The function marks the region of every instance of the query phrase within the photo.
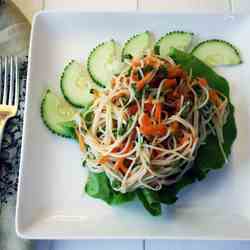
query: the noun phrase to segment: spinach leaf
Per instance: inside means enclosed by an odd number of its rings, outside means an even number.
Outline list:
[[[217,169],[223,167],[225,160],[220,150],[217,138],[213,135],[212,134],[207,137],[205,145],[201,146],[198,152],[197,156],[195,160],[195,168],[199,169],[206,175],[207,172],[213,169]],[[232,105],[230,103],[230,111],[227,122],[224,126],[223,130],[224,140],[223,148],[227,157],[230,155],[232,145],[237,135],[237,131],[234,116],[234,109]],[[198,179],[202,179],[202,176],[201,178]]]
[[[96,198],[101,199],[107,202],[108,203],[110,203],[111,199],[111,190],[109,186],[108,180],[105,174],[103,173],[95,173],[89,172],[88,180],[86,186],[85,185],[85,190],[88,195],[93,197]]]
[[[140,189],[136,191],[139,199],[142,203],[145,208],[151,215],[156,216],[160,215],[161,213],[161,204],[160,202],[158,193],[154,191],[147,189]]]
[[[125,203],[130,201],[134,199],[135,195],[133,192],[124,194],[114,191],[111,186],[110,182],[105,173],[94,173],[90,172],[88,178],[87,184],[85,186],[85,192],[91,197],[104,200],[105,202],[111,205],[117,205]]]
[[[158,193],[160,202],[168,205],[172,204],[176,202],[178,198],[177,195],[179,191],[188,185],[192,184],[196,179],[196,175],[193,170],[194,169],[190,169],[178,182],[170,186],[164,186]]]
[[[118,205],[131,201],[135,198],[135,194],[134,192],[130,192],[125,194],[121,194],[123,193],[113,191],[113,194],[112,199],[110,204],[114,205]]]

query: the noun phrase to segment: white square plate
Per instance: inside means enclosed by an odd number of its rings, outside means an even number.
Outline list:
[[[18,199],[16,228],[19,236],[26,238],[56,238],[60,239],[111,238],[151,238],[226,239],[250,239],[250,168],[249,137],[250,125],[249,121],[250,93],[250,52],[249,41],[250,17],[230,17],[218,15],[175,15],[140,13],[95,13],[73,12],[43,12],[36,17],[33,27],[29,65],[27,97]],[[209,174],[207,179],[199,183],[194,184],[184,190],[176,205],[164,209],[162,217],[152,217],[145,211],[139,203],[135,202],[119,207],[111,207],[98,200],[93,199],[82,193],[87,172],[81,167],[80,153],[77,144],[72,141],[60,138],[50,133],[42,123],[40,115],[40,106],[42,95],[48,86],[58,90],[59,84],[59,77],[66,62],[73,58],[81,60],[85,59],[92,48],[96,46],[99,42],[113,38],[123,43],[130,35],[146,30],[152,31],[158,37],[171,30],[184,30],[193,31],[200,39],[213,38],[220,38],[230,41],[239,47],[243,55],[244,65],[217,69],[230,81],[232,100],[236,108],[238,135],[230,162],[224,169]]]

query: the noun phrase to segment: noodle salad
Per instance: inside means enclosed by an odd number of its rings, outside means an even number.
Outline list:
[[[84,190],[92,197],[103,199],[109,204],[118,204],[133,200],[136,195],[147,210],[153,215],[159,215],[161,211],[161,203],[172,204],[177,200],[177,194],[182,187],[204,178],[210,170],[222,167],[227,161],[231,150],[231,146],[236,137],[236,128],[233,114],[234,110],[229,98],[229,88],[225,79],[217,75],[213,70],[194,55],[172,48],[168,54],[163,56],[155,50],[147,49],[142,53],[123,53],[122,63],[118,64],[112,63],[112,70],[105,75],[105,81],[98,79],[99,69],[96,74],[91,71],[91,62],[88,62],[88,77],[80,64],[73,61],[66,68],[69,72],[71,85],[75,81],[77,86],[84,89],[86,98],[89,102],[82,105],[74,105],[74,101],[82,98],[79,93],[67,94],[68,89],[71,90],[77,87],[63,87],[69,81],[65,70],[61,80],[61,86],[64,96],[68,103],[53,95],[49,89],[46,94],[48,101],[44,98],[42,104],[42,116],[47,126],[54,132],[63,136],[77,138],[82,156],[82,165],[88,169],[89,178]],[[51,101],[55,108],[64,105],[61,113],[55,110],[52,115],[46,110],[51,110]],[[56,131],[49,121],[51,116],[58,118]],[[96,82],[107,83],[105,88],[93,87]],[[211,167],[205,166],[211,163]]]
[[[87,167],[91,172],[105,172],[111,182],[115,180],[121,184],[114,190],[124,193],[143,187],[159,191],[163,185],[169,185],[179,180],[187,170],[191,167],[196,154],[199,147],[210,133],[215,133],[221,146],[223,142],[223,133],[222,129],[227,119],[228,112],[228,99],[221,93],[209,87],[206,78],[198,78],[192,79],[192,72],[187,73],[177,66],[171,58],[163,59],[153,55],[147,55],[143,59],[133,58],[130,63],[131,71],[127,74],[122,73],[112,78],[112,87],[108,90],[100,93],[96,92],[97,97],[88,110],[95,110],[90,127],[82,117],[76,129],[77,134]],[[225,155],[223,146],[220,151]]]

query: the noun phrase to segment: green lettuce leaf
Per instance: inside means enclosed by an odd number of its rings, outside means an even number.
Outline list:
[[[180,190],[184,188],[184,187],[193,183],[196,179],[196,175],[192,169],[190,169],[181,179],[181,180],[174,184],[170,186],[165,186],[159,191],[158,192],[160,202],[165,204],[168,205],[174,204],[177,201],[178,197],[177,195]]]
[[[203,179],[205,176],[210,170],[222,168],[225,164],[225,160],[220,150],[217,138],[213,135],[209,135],[206,140],[206,144],[200,147],[197,156],[195,160],[195,168],[200,170],[204,174],[202,175],[201,175],[199,179]],[[227,157],[229,156],[231,152],[231,148],[233,143],[236,138],[237,134],[236,126],[234,116],[234,109],[232,105],[230,107],[230,112],[227,123],[225,124],[223,129],[224,139],[224,143],[223,145],[224,151]]]
[[[105,202],[111,205],[119,205],[133,200],[135,196],[135,192],[131,192],[124,194],[123,194],[112,189],[110,182],[105,173],[97,173],[89,172],[89,174],[87,182],[85,186],[85,192],[91,197],[104,200]]]
[[[143,205],[144,207],[151,215],[156,216],[160,215],[161,213],[161,205],[158,193],[154,191],[147,189],[138,189],[136,192],[139,199]]]

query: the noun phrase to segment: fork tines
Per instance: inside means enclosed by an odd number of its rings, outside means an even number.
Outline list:
[[[0,105],[12,105],[16,106],[18,105],[19,97],[19,76],[18,61],[18,57],[16,56],[3,56],[1,57],[0,58]]]

